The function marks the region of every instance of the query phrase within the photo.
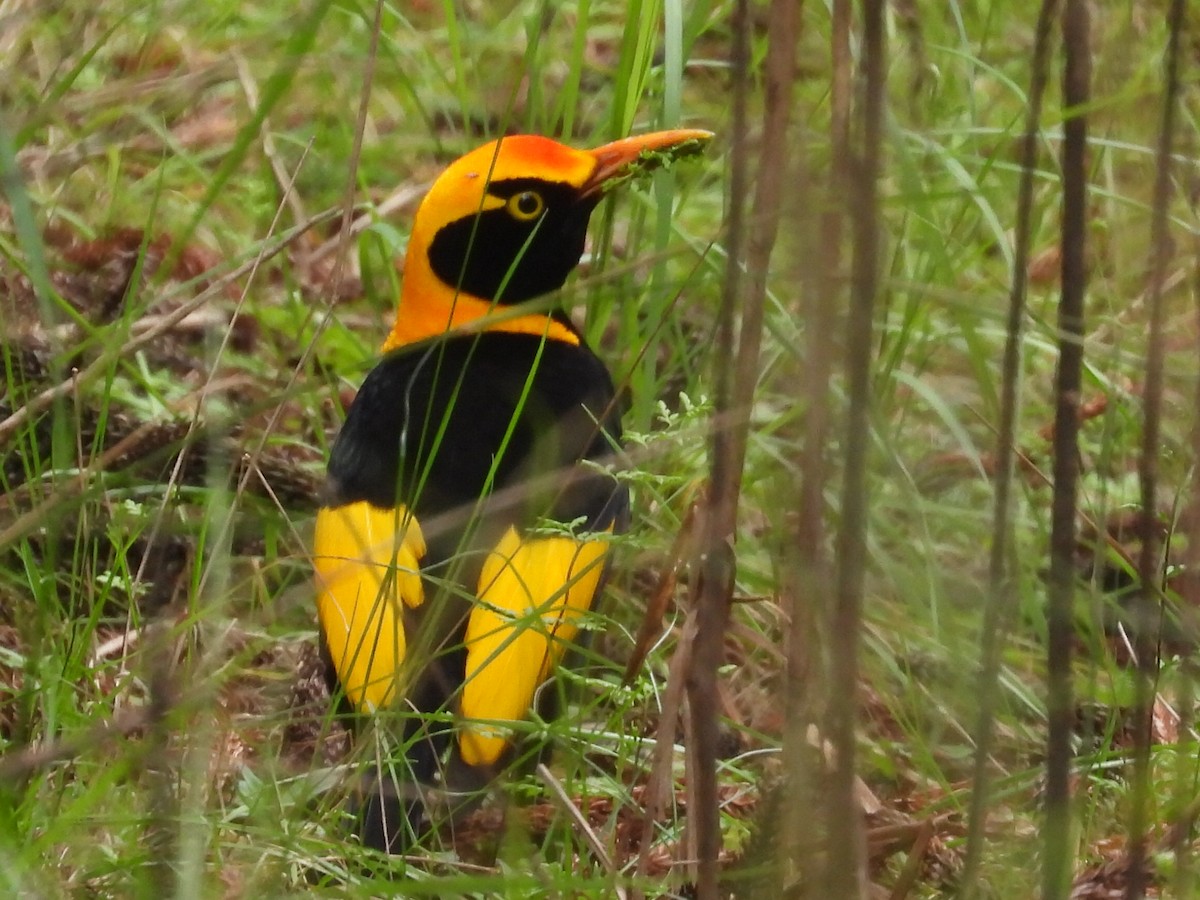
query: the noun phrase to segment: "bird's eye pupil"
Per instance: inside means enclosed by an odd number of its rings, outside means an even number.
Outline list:
[[[520,212],[527,216],[531,216],[537,213],[540,208],[540,199],[534,192],[525,192],[519,195],[517,202],[517,207]]]

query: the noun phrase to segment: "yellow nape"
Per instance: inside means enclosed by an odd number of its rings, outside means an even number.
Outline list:
[[[465,640],[467,655],[461,710],[464,721],[458,736],[463,760],[471,765],[495,764],[508,744],[508,731],[502,723],[525,719],[537,687],[545,681],[577,633],[580,615],[592,606],[601,581],[608,541],[560,537],[532,537],[524,539],[511,527],[484,563],[479,583],[478,604],[469,617]]]
[[[313,556],[318,588],[317,604],[320,623],[340,683],[354,708],[366,714],[388,706],[396,697],[399,674],[406,650],[402,607],[417,607],[425,599],[418,566],[427,549],[418,521],[403,508],[381,509],[363,501],[318,511]]]
[[[579,337],[563,324],[542,313],[514,316],[503,306],[460,292],[451,291],[427,269],[418,273],[412,265],[406,268],[397,316],[392,329],[382,347],[384,352],[456,331],[468,332],[478,330],[528,334],[579,345]]]

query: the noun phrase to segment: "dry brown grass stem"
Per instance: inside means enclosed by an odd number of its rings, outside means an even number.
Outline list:
[[[1047,712],[1049,717],[1046,770],[1044,845],[1042,887],[1045,900],[1068,896],[1072,860],[1070,798],[1070,771],[1072,759],[1073,695],[1071,680],[1077,523],[1079,464],[1079,407],[1082,383],[1084,316],[1086,287],[1087,179],[1087,131],[1084,111],[1090,92],[1089,14],[1086,0],[1066,0],[1062,21],[1065,56],[1063,98],[1066,110],[1062,156],[1063,209],[1061,231],[1061,296],[1057,320],[1061,335],[1055,386],[1056,409],[1053,443],[1053,487],[1047,608],[1048,624]]]
[[[827,736],[833,748],[834,762],[826,798],[828,853],[823,887],[827,895],[847,898],[862,897],[866,889],[865,854],[861,817],[855,795],[859,653],[869,517],[868,452],[870,445],[871,372],[874,349],[873,328],[879,281],[880,230],[879,179],[882,164],[885,61],[884,0],[865,0],[863,5],[862,72],[857,134],[859,147],[852,157],[853,175],[849,193],[853,239],[850,306],[846,332],[846,360],[848,399],[840,525],[835,546],[836,582],[830,637],[830,697],[838,698],[826,710]]]
[[[1016,598],[1013,576],[1011,505],[1018,453],[1016,433],[1020,404],[1021,365],[1032,227],[1033,197],[1043,102],[1049,78],[1053,28],[1058,12],[1058,0],[1043,0],[1037,21],[1025,129],[1021,145],[1021,168],[1014,238],[1013,262],[1002,370],[1000,417],[996,442],[996,463],[993,500],[992,544],[989,560],[989,600],[985,610],[981,641],[981,661],[977,692],[979,699],[974,737],[975,751],[966,854],[958,895],[963,898],[972,897],[982,854],[988,798],[988,778],[994,723],[997,684],[1005,631],[1012,616]]]
[[[733,81],[732,164],[727,235],[728,260],[717,331],[718,366],[714,424],[711,439],[708,512],[701,518],[692,605],[696,629],[687,679],[690,726],[689,757],[689,836],[696,842],[698,898],[717,898],[721,842],[715,757],[719,740],[717,670],[724,661],[725,636],[733,593],[736,566],[733,546],[754,391],[757,386],[766,294],[766,279],[776,238],[789,161],[789,137],[799,10],[793,0],[776,0],[771,4],[764,121],[752,209],[747,219],[744,208],[749,165],[746,125],[750,28],[748,2],[738,0],[733,17],[734,46],[731,55]]]
[[[1180,46],[1184,23],[1185,0],[1172,0],[1169,10],[1165,78],[1151,217],[1151,266],[1149,274],[1149,330],[1143,394],[1143,429],[1138,468],[1144,525],[1137,569],[1140,583],[1139,612],[1136,640],[1137,673],[1134,708],[1134,763],[1127,863],[1128,878],[1125,897],[1129,900],[1143,898],[1147,886],[1146,867],[1152,784],[1150,755],[1159,653],[1157,643],[1162,624],[1161,585],[1163,574],[1162,542],[1153,522],[1157,519],[1158,459],[1161,449],[1161,426],[1165,355],[1164,326],[1164,288],[1171,251],[1168,214],[1172,191],[1172,162],[1180,89]]]

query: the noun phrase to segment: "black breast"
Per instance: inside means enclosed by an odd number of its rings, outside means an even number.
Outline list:
[[[458,531],[452,520],[481,515],[510,523],[531,524],[541,516],[568,522],[583,518],[585,527],[606,528],[622,516],[626,497],[611,477],[575,464],[582,459],[603,460],[620,440],[620,416],[611,379],[602,362],[587,348],[533,335],[489,332],[453,338],[419,349],[402,349],[386,357],[368,376],[356,398],[334,446],[329,466],[331,504],[365,500],[384,508],[403,503],[415,512],[426,529],[434,517],[449,516],[448,531]]]

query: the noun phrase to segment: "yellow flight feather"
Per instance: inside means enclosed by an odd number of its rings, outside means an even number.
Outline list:
[[[465,636],[467,655],[461,710],[464,720],[459,736],[462,759],[470,765],[494,764],[508,744],[507,730],[495,722],[524,720],[538,686],[546,679],[577,631],[580,614],[591,607],[600,583],[608,541],[553,536],[523,538],[511,527],[484,562],[479,582],[478,603],[470,615]]]
[[[418,566],[427,549],[416,519],[403,507],[383,509],[362,501],[318,511],[313,554],[318,586],[317,609],[327,644],[339,681],[352,705],[366,714],[387,706],[395,699],[398,675],[406,650],[402,606],[416,607],[425,600]]]

